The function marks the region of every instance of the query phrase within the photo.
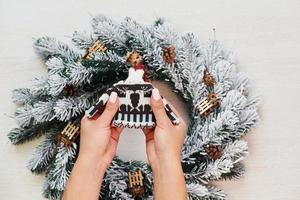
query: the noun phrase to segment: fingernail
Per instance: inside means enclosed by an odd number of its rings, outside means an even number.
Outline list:
[[[117,99],[117,93],[116,92],[112,92],[110,95],[109,100],[111,103],[115,103]]]
[[[156,88],[154,88],[152,92],[154,99],[157,100],[161,99],[161,97],[158,89]]]

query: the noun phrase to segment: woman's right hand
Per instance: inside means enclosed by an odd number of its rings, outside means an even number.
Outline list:
[[[187,199],[187,196],[185,182],[181,164],[181,151],[184,140],[186,129],[187,131],[187,126],[174,107],[170,105],[171,108],[177,116],[180,121],[178,125],[173,125],[166,113],[161,96],[159,93],[158,89],[155,88],[152,93],[151,100],[151,107],[156,119],[156,127],[153,129],[143,129],[146,139],[146,149],[147,157],[153,173],[154,183],[154,196],[156,200],[172,199],[177,200]]]

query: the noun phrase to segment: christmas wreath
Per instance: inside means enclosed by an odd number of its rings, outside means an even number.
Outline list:
[[[13,92],[13,101],[19,105],[15,113],[15,118],[19,127],[12,129],[8,136],[13,144],[20,144],[45,134],[45,139],[36,149],[28,163],[28,167],[34,174],[46,173],[46,179],[43,189],[43,195],[50,199],[60,199],[66,182],[78,153],[79,137],[79,121],[87,109],[91,107],[105,91],[118,81],[126,79],[128,74],[129,64],[137,66],[138,62],[128,62],[128,52],[136,55],[137,59],[142,59],[149,81],[156,80],[167,82],[170,86],[185,102],[189,107],[190,122],[182,151],[182,165],[190,199],[225,199],[226,196],[222,190],[209,184],[211,180],[232,179],[239,178],[244,172],[244,166],[241,162],[248,153],[247,143],[241,138],[255,126],[258,120],[257,106],[259,99],[250,89],[248,78],[236,70],[235,63],[231,52],[224,49],[216,39],[203,43],[192,33],[178,34],[169,23],[162,19],[158,19],[151,26],[145,26],[128,17],[118,24],[103,15],[93,17],[92,22],[93,33],[75,31],[72,37],[72,44],[68,44],[51,37],[42,37],[35,40],[34,47],[44,60],[47,67],[47,76],[35,79],[31,88],[16,88]],[[145,199],[152,199],[152,177],[151,170],[147,164],[141,161],[124,161],[116,156],[105,175],[100,194],[101,199],[133,199],[136,195]],[[140,189],[130,187],[130,180],[131,176],[140,176],[142,181],[139,185]]]

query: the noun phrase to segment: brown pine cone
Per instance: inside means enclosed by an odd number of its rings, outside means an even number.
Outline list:
[[[209,87],[213,87],[215,83],[215,81],[212,75],[206,70],[204,71],[203,80],[206,86],[207,85]]]
[[[175,59],[175,50],[174,52],[175,48],[173,47],[167,47],[163,49],[163,60],[168,63],[171,64],[173,64]]]
[[[76,87],[75,86],[71,84],[67,84],[64,88],[63,92],[65,96],[73,96],[76,90]]]
[[[217,159],[221,158],[221,157],[223,154],[223,150],[220,146],[214,145],[209,145],[205,150],[205,151],[213,160],[217,160]]]

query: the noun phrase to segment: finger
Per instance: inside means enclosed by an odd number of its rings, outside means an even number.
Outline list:
[[[120,135],[123,130],[123,128],[122,128],[116,127],[118,128],[112,128],[111,133],[111,138],[118,142],[119,140]]]
[[[173,112],[175,113],[177,120],[179,123],[176,125],[184,124],[185,122],[179,113],[177,109],[176,111],[176,109],[171,103],[167,101],[168,104],[172,111]]]
[[[149,141],[154,139],[154,128],[148,129],[150,128],[145,128],[143,129],[142,129],[145,136],[145,139],[146,143],[149,142]]]
[[[171,121],[173,125],[177,125],[181,122],[180,121],[179,119],[173,111],[171,107],[169,105],[166,99],[163,99],[164,107],[167,114],[167,115]]]
[[[180,126],[184,126],[186,130],[188,128],[186,123],[181,116],[174,106],[168,102],[169,105],[178,118],[181,122],[179,125]]]
[[[182,118],[179,113],[173,105],[168,101],[167,102],[168,104],[172,110],[175,114],[178,119],[182,120]]]
[[[149,163],[150,165],[153,160],[156,160],[156,155],[154,139],[154,128],[148,129],[150,128],[144,128],[143,131],[145,135],[146,147],[146,152]]]
[[[143,128],[142,130],[145,135],[149,133],[149,132],[153,132],[155,128]]]
[[[121,134],[122,130],[123,132],[124,127],[113,127],[112,129],[116,130],[117,132]]]
[[[101,121],[101,122],[104,126],[108,126],[112,123],[111,122],[119,107],[118,97],[116,92],[112,92],[110,95],[109,100],[108,100],[105,108],[103,113],[102,114],[97,120],[97,121]]]
[[[154,132],[147,132],[149,133],[145,134],[146,143],[147,143],[152,140],[154,139]]]
[[[157,125],[161,127],[163,127],[168,124],[171,124],[171,122],[168,117],[164,108],[163,101],[161,96],[157,88],[155,88],[152,90],[152,94],[151,99],[150,101],[152,110],[155,116]]]
[[[149,164],[153,163],[153,161],[157,160],[156,156],[155,145],[154,140],[149,140],[151,141],[146,142],[146,152],[149,163]]]
[[[106,93],[102,94],[101,96],[95,104],[87,110],[86,109],[85,113],[88,117],[89,118],[96,120],[102,113],[104,111],[105,105],[106,104],[109,97],[110,96]]]
[[[106,150],[106,152],[109,156],[109,157],[113,158],[116,154],[118,144],[118,140],[116,140],[111,137],[108,143]]]

